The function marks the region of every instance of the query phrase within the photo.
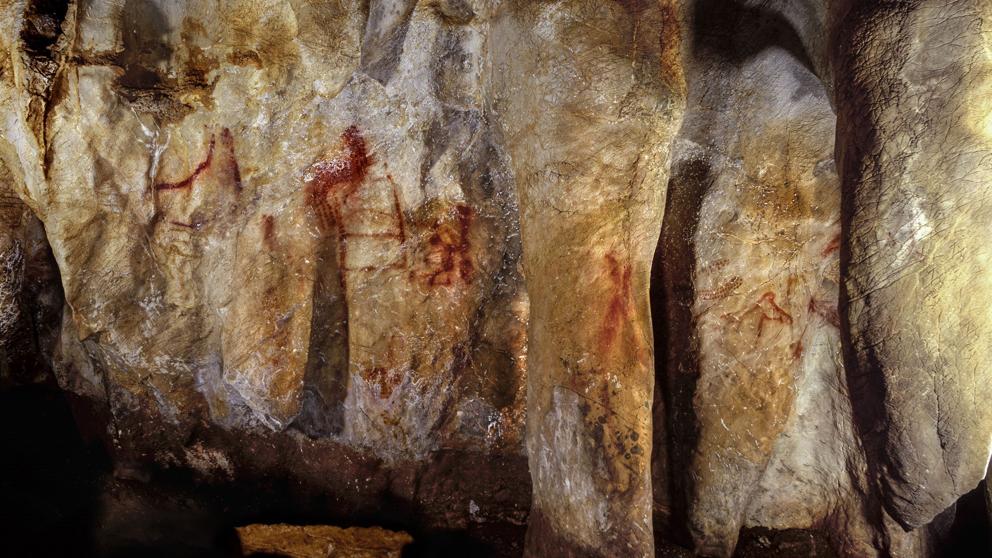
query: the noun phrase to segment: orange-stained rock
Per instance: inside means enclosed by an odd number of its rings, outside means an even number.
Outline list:
[[[404,547],[414,541],[406,532],[396,532],[377,527],[361,528],[357,527],[345,528],[330,526],[301,526],[281,524],[273,525],[256,524],[236,528],[244,556],[249,556],[254,553],[275,554],[289,558],[399,558]]]
[[[703,45],[692,61],[690,96],[686,119],[677,148],[671,188],[673,197],[661,254],[673,259],[660,261],[670,282],[667,316],[674,327],[688,326],[694,335],[673,340],[669,352],[672,410],[692,411],[693,425],[675,424],[676,443],[668,461],[659,462],[687,492],[686,513],[696,550],[709,555],[731,555],[743,525],[805,530],[836,519],[846,525],[831,533],[837,547],[856,554],[870,547],[869,519],[859,510],[857,492],[866,479],[846,464],[864,462],[846,392],[846,379],[842,365],[837,300],[839,274],[840,190],[833,162],[833,116],[827,94],[814,75],[781,49],[758,51],[739,69],[713,55],[721,46],[719,28],[699,38]],[[678,215],[692,215],[692,221],[678,221]],[[692,392],[677,389],[687,381]],[[685,274],[680,266],[691,266],[692,274]]]
[[[657,532],[703,555],[731,556],[742,530],[816,531],[839,555],[919,557],[937,547],[957,500],[985,476],[992,447],[988,339],[992,334],[988,189],[992,124],[989,7],[985,1],[725,0],[69,0],[0,2],[0,371],[0,386],[58,379],[88,428],[104,439],[120,475],[181,471],[205,486],[274,482],[306,504],[346,519],[405,513],[419,527],[464,530],[490,520],[528,529],[527,555],[648,556]]]
[[[111,409],[155,412],[180,432],[202,420],[228,428],[302,432],[366,450],[370,456],[391,462],[423,457],[443,446],[516,453],[521,449],[526,305],[521,275],[515,191],[483,93],[481,39],[489,30],[489,8],[423,7],[394,18],[330,0],[305,3],[228,1],[224,5],[98,2],[42,15],[52,36],[35,37],[44,49],[8,36],[2,46],[25,66],[5,75],[2,99],[12,118],[4,123],[3,151],[21,196],[43,221],[60,268],[71,320],[66,326],[65,368],[105,377]],[[32,7],[5,6],[3,20],[30,37],[37,31]],[[437,66],[437,56],[461,62]],[[393,50],[405,36],[409,48]]]
[[[442,514],[449,524],[470,522],[469,500],[488,517],[519,520],[529,491],[523,452],[528,304],[523,284],[516,192],[500,133],[487,100],[488,50],[484,48],[494,5],[456,2],[403,2],[397,12],[339,0],[223,0],[219,2],[0,2],[0,21],[9,32],[0,37],[0,153],[18,200],[43,223],[65,290],[65,320],[50,322],[61,333],[55,369],[62,385],[89,400],[111,422],[100,427],[120,468],[188,468],[205,481],[223,483],[266,472],[307,476],[324,497],[373,506],[391,497],[442,510],[440,502],[458,498],[457,510]],[[492,474],[514,479],[511,488],[460,484]],[[419,487],[439,469],[454,470],[434,491]],[[480,466],[463,472],[447,462],[454,454]],[[203,454],[231,466],[204,469]],[[357,476],[373,481],[356,493]],[[294,457],[276,460],[274,447]]]

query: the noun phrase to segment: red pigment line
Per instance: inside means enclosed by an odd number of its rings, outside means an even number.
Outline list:
[[[836,308],[815,299],[811,298],[808,305],[808,311],[812,313],[820,316],[833,326],[839,328],[840,326],[840,319]]]
[[[170,224],[174,225],[179,227],[186,228],[193,230],[199,230],[201,225],[195,224],[187,223],[176,221],[170,221]]]
[[[328,160],[321,160],[311,165],[310,169],[314,177],[308,183],[306,193],[308,205],[317,209],[321,227],[325,229],[331,225],[326,219],[327,215],[318,210],[323,206],[330,206],[334,217],[338,222],[339,232],[343,232],[340,221],[340,208],[361,185],[372,162],[364,141],[356,126],[351,126],[340,136],[346,152]],[[329,201],[327,196],[334,194],[334,199]]]
[[[339,270],[339,280],[342,290],[347,291],[347,272],[352,270],[345,265],[348,260],[348,239],[351,235],[347,232],[342,214],[347,201],[361,186],[373,161],[367,149],[366,143],[357,126],[351,125],[339,137],[345,151],[329,159],[322,159],[311,165],[310,170],[314,177],[306,183],[306,202],[315,212],[320,230],[324,234],[329,233],[333,226],[337,232],[337,253]],[[328,196],[334,196],[329,201]]]
[[[264,246],[270,250],[272,250],[274,245],[274,218],[272,215],[265,214],[262,218],[263,242]]]
[[[229,154],[229,169],[234,179],[236,190],[240,192],[243,188],[240,170],[235,153],[233,136],[229,129],[225,127],[221,133],[221,138],[228,150]]]
[[[440,261],[435,265],[428,261],[432,268],[427,279],[427,286],[451,286],[457,278],[466,283],[471,283],[474,267],[470,258],[470,241],[468,235],[473,217],[472,209],[468,206],[460,205],[456,207],[457,230],[446,221],[435,221],[435,231],[428,240],[435,253],[440,257]]]
[[[840,234],[838,233],[824,248],[821,253],[821,257],[826,257],[840,249]]]
[[[346,192],[346,199],[364,179],[371,164],[371,159],[367,151],[365,142],[355,125],[352,125],[342,134],[341,139],[347,150],[347,156],[343,158],[336,158],[330,161],[322,161],[314,165],[316,186],[314,194],[318,196],[323,196],[330,192],[335,186],[346,184],[350,186]]]
[[[406,238],[405,231],[405,224],[402,209],[398,195],[397,187],[391,175],[386,175],[391,185],[395,214],[398,221],[399,234],[401,242],[405,242]]]
[[[758,325],[757,337],[761,337],[765,321],[776,321],[783,324],[793,324],[793,317],[775,302],[775,294],[770,291],[764,293],[756,306],[762,314]],[[774,316],[770,316],[766,314],[759,304],[763,301],[771,305]]]
[[[632,269],[628,263],[621,264],[612,252],[604,255],[608,268],[609,277],[615,289],[614,293],[610,299],[600,335],[599,343],[602,350],[609,350],[613,345],[619,329],[623,324],[624,318],[631,314],[631,279]]]
[[[215,136],[211,134],[207,156],[194,170],[192,174],[182,181],[174,182],[161,183],[154,186],[155,190],[166,190],[183,189],[191,186],[192,184],[199,176],[203,172],[211,165],[215,146]]]

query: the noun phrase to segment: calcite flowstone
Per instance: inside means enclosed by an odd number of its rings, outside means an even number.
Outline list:
[[[70,3],[65,14],[44,14],[59,29],[37,57],[44,65],[19,68],[4,95],[15,116],[5,124],[6,150],[18,164],[22,195],[45,223],[61,272],[72,319],[65,324],[67,369],[93,371],[93,392],[104,386],[111,412],[123,426],[131,414],[148,413],[179,430],[201,418],[228,428],[295,430],[358,448],[384,460],[422,459],[445,443],[512,452],[521,439],[524,349],[537,378],[529,385],[530,453],[536,487],[530,552],[540,553],[553,533],[577,552],[649,554],[652,546],[650,468],[653,364],[647,294],[649,266],[661,221],[669,144],[679,125],[684,89],[680,65],[680,13],[674,4],[567,2],[552,3],[371,2],[366,9],[334,2],[234,2],[219,6],[189,2]],[[527,252],[528,291],[537,297],[528,306],[520,268],[520,251]],[[17,30],[30,21],[10,6],[5,17]],[[544,45],[524,53],[515,47],[522,38]],[[517,219],[517,191],[523,198],[523,235]],[[117,428],[118,438],[132,438],[143,429]],[[602,20],[598,32],[588,33],[590,17]],[[533,72],[543,80],[521,89]]]
[[[688,466],[691,479],[688,514],[697,549],[711,555],[731,555],[742,524],[782,528],[807,528],[840,518],[853,523],[835,531],[839,545],[853,544],[853,553],[868,551],[869,536],[854,491],[862,489],[864,457],[855,434],[842,363],[837,303],[840,193],[832,156],[834,120],[827,93],[814,74],[782,46],[737,53],[745,62],[732,64],[720,38],[735,30],[717,27],[698,39],[690,77],[690,101],[674,165],[669,219],[682,214],[693,214],[692,227],[668,228],[665,249],[685,256],[671,261],[694,266],[689,276],[679,268],[668,270],[671,312],[691,316],[695,344],[673,343],[669,362],[682,363],[674,373],[697,375],[690,408],[698,421],[698,442],[692,455],[671,454]]]
[[[730,555],[741,525],[783,528],[826,526],[836,550],[844,554],[928,555],[930,541],[954,515],[953,502],[980,481],[988,464],[990,425],[982,402],[987,382],[981,374],[986,318],[980,309],[969,310],[986,256],[979,246],[985,213],[966,184],[980,185],[985,106],[974,100],[985,79],[984,4],[927,2],[787,4],[697,2],[693,14],[693,50],[687,66],[690,91],[686,121],[677,144],[663,240],[656,266],[662,267],[667,311],[668,369],[666,431],[656,430],[656,438],[670,442],[656,462],[675,490],[658,489],[662,515],[677,524],[685,520],[697,551],[710,555]],[[839,172],[833,169],[834,109],[838,115]],[[847,298],[838,304],[835,285],[844,278]],[[850,332],[851,352],[842,356],[842,338]],[[954,31],[947,21],[969,22]]]
[[[485,2],[189,1],[0,2],[0,53],[0,148],[13,191],[43,223],[60,272],[66,307],[61,333],[56,371],[63,386],[100,403],[119,468],[184,467],[218,483],[273,471],[306,477],[334,498],[374,509],[385,496],[458,502],[458,512],[436,513],[452,527],[479,518],[519,520],[524,511],[492,502],[526,501],[528,484],[511,479],[526,474],[523,450],[527,300],[523,286],[516,191],[485,94],[488,59],[485,40],[493,6]],[[420,478],[448,470],[450,479]]]
[[[483,8],[373,3],[369,12],[336,2],[234,2],[220,6],[195,2],[70,3],[42,68],[20,65],[3,93],[11,118],[5,122],[6,150],[16,156],[22,196],[45,223],[60,269],[74,328],[94,366],[107,378],[111,408],[146,408],[177,424],[198,413],[228,427],[298,428],[313,436],[334,438],[387,459],[422,457],[445,440],[468,440],[482,449],[519,444],[526,310],[518,265],[515,198],[481,92]],[[16,6],[7,6],[5,22],[30,34]],[[24,81],[44,83],[46,96],[30,95]]]
[[[858,377],[852,395],[882,489],[885,506],[902,525],[910,529],[927,523],[984,479],[992,450],[992,362],[992,320],[986,303],[992,296],[988,262],[992,260],[992,245],[987,238],[992,215],[988,192],[992,177],[992,106],[987,99],[992,80],[990,5],[986,2],[970,0],[950,2],[931,1],[866,3],[839,1],[833,13],[837,47],[833,65],[838,123],[837,139],[845,203],[844,244],[842,251],[843,295],[851,341],[850,362]]]

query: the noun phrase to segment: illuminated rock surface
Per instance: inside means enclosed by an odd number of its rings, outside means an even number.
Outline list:
[[[499,68],[496,101],[520,194],[525,273],[531,309],[528,360],[528,453],[534,492],[527,546],[532,555],[569,555],[650,554],[653,545],[650,478],[651,402],[654,369],[648,293],[651,258],[660,230],[670,145],[681,119],[685,88],[679,58],[681,30],[675,5],[589,2],[511,3],[494,33],[495,67]],[[534,45],[522,53],[518,44]]]
[[[989,8],[981,2],[717,2],[713,0],[405,0],[0,2],[0,106],[0,385],[52,380],[87,404],[121,478],[171,470],[213,487],[277,477],[333,507],[335,524],[414,514],[424,530],[527,524],[526,551],[531,556],[641,556],[679,544],[713,557],[771,547],[749,534],[774,529],[846,556],[929,556],[952,534],[956,502],[985,478],[992,442],[987,261],[989,133]]]
[[[834,120],[826,91],[810,71],[783,47],[733,53],[721,49],[719,31],[735,36],[733,29],[719,29],[701,39],[687,118],[674,165],[672,214],[693,214],[692,229],[669,229],[671,251],[692,260],[693,274],[671,272],[672,291],[694,293],[688,298],[672,297],[672,312],[691,316],[697,353],[683,343],[672,344],[672,362],[682,362],[678,374],[698,370],[690,407],[698,420],[698,448],[683,457],[694,480],[688,502],[691,531],[698,547],[717,554],[730,554],[742,524],[782,528],[806,528],[854,513],[852,528],[863,528],[854,493],[866,479],[848,474],[864,468],[864,457],[855,436],[842,361],[837,304],[840,236],[840,192],[833,159]],[[740,56],[739,65],[728,64],[730,55]],[[867,533],[857,532],[859,542]]]
[[[439,511],[455,504],[459,513],[433,512],[451,528],[479,519],[522,522],[528,499],[523,444],[527,305],[521,272],[515,189],[481,90],[487,62],[482,42],[490,17],[483,5],[375,3],[369,11],[333,0],[301,3],[99,2],[58,6],[3,3],[5,53],[3,147],[20,196],[46,226],[65,292],[66,308],[58,370],[63,386],[106,402],[115,457],[121,464],[191,469],[201,478],[229,480],[278,472],[312,480],[341,502],[340,510],[375,509],[387,494]],[[471,494],[461,484],[480,482]]]
[[[992,395],[989,343],[992,339],[992,320],[983,302],[992,296],[992,284],[986,271],[992,248],[984,235],[990,222],[989,181],[992,170],[988,92],[992,70],[989,53],[992,37],[987,21],[992,9],[983,2],[919,3],[889,9],[855,6],[847,15],[838,42],[842,54],[835,63],[838,105],[838,153],[843,156],[849,251],[844,284],[852,342],[852,363],[856,363],[861,390],[854,401],[863,422],[876,425],[867,441],[877,452],[877,465],[885,506],[903,526],[914,528],[925,524],[984,479],[992,447],[992,409],[986,403]]]

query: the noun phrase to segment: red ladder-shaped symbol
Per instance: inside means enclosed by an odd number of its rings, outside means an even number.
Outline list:
[[[403,269],[407,266],[404,245],[406,238],[405,224],[397,186],[391,176],[387,175],[385,180],[375,180],[363,188],[359,189],[345,200],[338,216],[341,220],[339,257],[342,271],[377,271],[383,269]],[[388,189],[381,186],[388,183]]]
[[[341,136],[341,150],[328,156],[312,165],[307,174],[307,203],[313,208],[320,228],[325,234],[336,229],[337,234],[339,267],[343,272],[356,271],[374,271],[382,269],[407,267],[403,246],[406,240],[405,224],[397,186],[389,174],[383,179],[366,180],[373,160],[367,149],[364,139],[355,126],[351,126]]]

